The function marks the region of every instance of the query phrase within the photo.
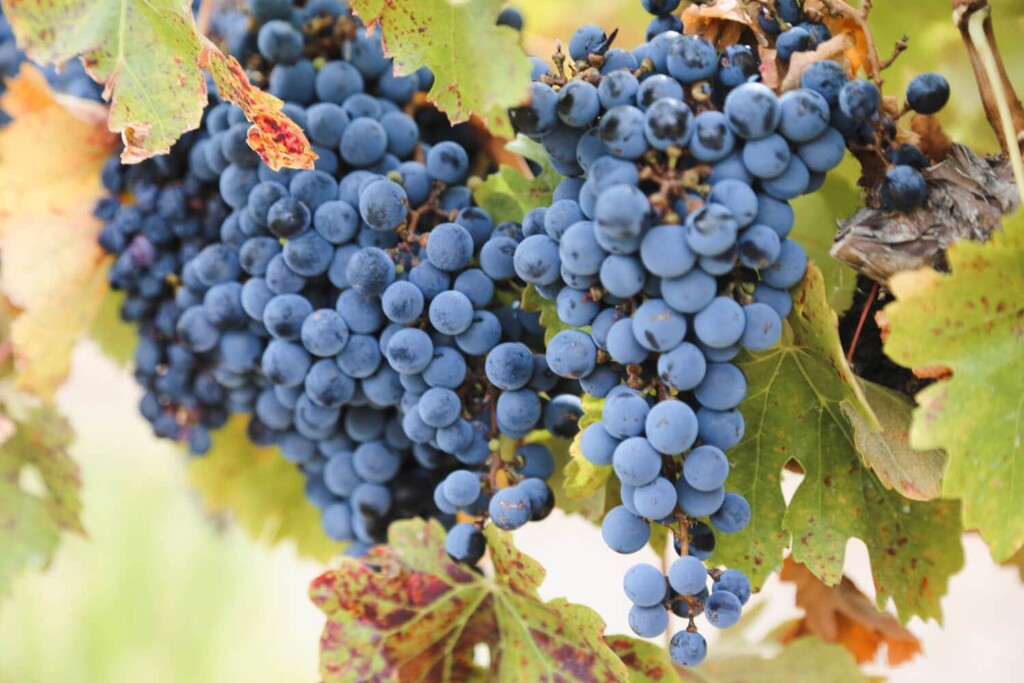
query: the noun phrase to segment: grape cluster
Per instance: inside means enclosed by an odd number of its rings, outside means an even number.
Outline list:
[[[210,449],[210,432],[234,412],[250,416],[248,435],[258,445],[274,445],[307,476],[306,496],[322,510],[323,530],[358,554],[385,537],[390,520],[420,515],[454,525],[456,510],[478,519],[454,526],[448,543],[452,557],[474,564],[485,549],[481,529],[488,518],[505,530],[548,515],[555,501],[546,481],[555,467],[551,450],[525,438],[542,426],[562,437],[574,436],[581,413],[578,382],[560,379],[546,364],[539,314],[519,308],[513,256],[524,235],[518,222],[495,225],[490,215],[474,205],[467,183],[473,163],[486,163],[471,128],[451,125],[434,109],[413,103],[415,94],[433,85],[429,70],[397,78],[382,50],[380,32],[368,34],[340,2],[253,2],[245,40],[224,32],[258,68],[271,93],[285,100],[285,112],[305,130],[319,156],[314,171],[269,170],[246,144],[248,124],[239,108],[215,100],[205,114],[202,130],[174,150],[179,164],[161,176],[138,179],[114,162],[108,168],[110,196],[98,209],[108,221],[100,242],[118,256],[110,281],[128,294],[121,315],[141,328],[136,377],[148,389],[140,407],[159,436],[188,441],[196,455]],[[513,12],[503,14],[504,23],[522,23]]]
[[[846,73],[840,65],[831,61],[821,61],[812,65],[801,79],[802,87],[814,89],[827,98],[831,108],[831,124],[854,150],[883,149],[887,170],[879,192],[881,207],[891,211],[908,212],[924,205],[929,193],[922,172],[931,162],[917,145],[895,142],[896,118],[883,110],[880,90],[870,81],[857,81],[847,84]],[[767,35],[774,36],[777,55],[784,62],[788,62],[794,53],[813,50],[832,36],[821,15],[812,16],[806,13],[800,0],[776,0],[773,7],[763,5],[758,22]],[[950,92],[948,82],[938,73],[925,73],[916,77],[909,85],[906,94],[907,109],[927,116],[941,111],[948,100]]]
[[[219,197],[216,186],[193,173],[189,159],[204,133],[192,133],[183,138],[170,154],[133,166],[123,166],[115,154],[103,168],[102,181],[111,195],[97,203],[94,214],[105,222],[99,236],[100,246],[116,257],[108,275],[112,288],[126,293],[121,309],[121,318],[138,326],[139,342],[135,352],[135,378],[146,390],[139,408],[159,436],[188,442],[192,453],[203,454],[210,448],[210,431],[223,425],[236,401],[215,377],[221,372],[217,357],[231,348],[227,338],[219,349],[216,335],[210,345],[179,335],[185,310],[199,302],[188,286],[196,278],[194,271],[185,268],[207,244],[217,239],[228,209]],[[176,289],[174,282],[181,277],[184,285]]]
[[[551,369],[562,377],[578,379],[585,393],[604,400],[600,419],[581,433],[581,455],[596,466],[612,466],[621,484],[622,505],[609,511],[602,524],[603,540],[616,552],[633,554],[649,542],[651,523],[670,527],[679,556],[666,575],[647,565],[634,566],[625,579],[625,590],[634,603],[629,622],[638,636],[655,637],[668,627],[668,610],[689,619],[688,627],[673,636],[671,651],[676,662],[690,667],[702,662],[707,648],[693,621],[701,613],[716,628],[736,623],[752,589],[743,572],[704,564],[714,547],[714,533],[737,533],[749,523],[752,509],[742,496],[726,490],[730,464],[727,452],[743,438],[744,422],[738,407],[747,395],[746,377],[733,361],[741,350],[763,351],[777,344],[792,303],[788,290],[802,279],[808,260],[800,244],[788,238],[795,222],[790,200],[820,188],[827,172],[840,163],[855,128],[873,130],[882,101],[873,82],[848,78],[840,64],[822,61],[804,72],[800,88],[778,95],[759,81],[759,58],[751,47],[739,43],[720,50],[700,35],[680,35],[669,15],[678,2],[644,2],[655,15],[648,42],[629,52],[612,48],[612,37],[593,24],[579,28],[552,70],[536,69],[530,104],[509,111],[515,129],[544,145],[555,169],[565,176],[550,205],[528,213],[514,258],[517,275],[553,304],[567,328],[554,336],[546,350]],[[778,2],[761,23],[777,17],[801,38],[794,49],[809,49],[830,36],[824,24],[804,20],[799,2]]]

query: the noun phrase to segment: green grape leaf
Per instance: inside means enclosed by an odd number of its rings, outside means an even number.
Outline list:
[[[909,443],[917,449],[944,448],[949,458],[943,481],[943,497],[961,499],[965,528],[979,530],[997,561],[1012,556],[1024,543],[1024,449],[1021,444],[1024,419],[1024,298],[1024,213],[1019,212],[987,243],[959,242],[948,249],[951,274],[943,274],[927,269],[902,273],[891,279],[890,287],[898,300],[885,308],[891,329],[884,351],[897,362],[910,367],[943,366],[952,369],[952,378],[929,386],[918,394]]]
[[[42,567],[48,564],[57,548],[62,532],[85,534],[80,519],[81,508],[80,491],[81,485],[78,468],[67,452],[72,436],[70,425],[51,407],[32,407],[27,400],[4,387],[4,395],[0,402],[0,597],[7,593],[15,575],[28,566]]]
[[[437,521],[417,520],[398,521],[389,528],[389,545],[373,547],[368,557],[358,560],[343,557],[340,566],[315,579],[310,590],[312,600],[327,616],[328,622],[321,638],[321,675],[325,681],[426,681],[453,682],[466,680],[463,670],[477,645],[488,646],[491,654],[488,681],[627,681],[626,669],[602,638],[604,623],[593,610],[558,599],[542,602],[537,592],[545,573],[538,562],[516,550],[511,535],[490,526],[485,530],[494,574],[486,578],[450,560],[444,550],[445,531]]]
[[[794,228],[790,236],[803,246],[809,258],[821,269],[825,284],[827,300],[832,309],[841,314],[851,306],[857,281],[857,273],[847,264],[831,256],[830,251],[835,239],[838,220],[853,214],[863,203],[857,183],[860,173],[860,166],[851,155],[847,155],[842,164],[828,174],[825,184],[816,192],[801,196],[792,202],[795,218]]]
[[[933,500],[941,496],[941,479],[947,456],[940,450],[917,451],[910,447],[909,434],[913,404],[907,397],[883,386],[858,378],[864,396],[878,420],[880,428],[870,425],[858,411],[843,407],[854,428],[856,445],[868,464],[886,487],[896,490],[905,497],[915,500]]]
[[[545,347],[549,344],[555,335],[562,331],[573,328],[562,321],[557,312],[556,302],[542,298],[534,286],[530,284],[524,289],[521,301],[522,310],[540,312],[539,324],[544,328]]]
[[[126,147],[121,158],[128,164],[167,152],[181,135],[198,127],[208,100],[206,79],[200,67],[206,67],[214,77],[222,97],[238,104],[255,125],[249,135],[250,144],[274,169],[284,165],[311,169],[316,156],[300,128],[279,111],[283,103],[251,86],[241,67],[198,33],[189,4],[180,0],[148,0],[144,3],[121,0],[55,0],[45,3],[32,0],[7,0],[4,9],[20,44],[32,59],[43,64],[62,64],[81,55],[89,76],[105,86],[105,94],[110,100],[109,129],[122,135]]]
[[[506,145],[506,149],[534,162],[542,168],[541,174],[532,178],[528,177],[520,170],[503,164],[498,171],[488,176],[474,188],[474,197],[477,204],[490,213],[496,223],[510,221],[521,222],[526,213],[535,208],[551,205],[554,190],[563,178],[552,168],[547,154],[541,145],[519,134],[516,139]]]
[[[351,6],[367,24],[378,24],[382,27],[385,50],[393,59],[397,75],[409,75],[425,65],[435,73],[435,82],[427,97],[455,123],[466,121],[474,114],[480,117],[493,134],[512,138],[512,130],[506,111],[529,98],[531,66],[520,46],[518,32],[495,23],[504,3],[500,0],[467,0],[457,3],[441,0],[352,0]]]
[[[797,639],[769,658],[755,655],[731,656],[716,656],[713,649],[708,660],[696,669],[685,669],[674,665],[665,649],[647,641],[625,636],[610,636],[606,640],[628,669],[631,683],[748,683],[755,681],[763,683],[865,683],[868,679],[860,672],[855,658],[843,646],[827,643],[814,635]]]
[[[300,554],[322,560],[328,559],[339,552],[343,546],[328,539],[322,529],[318,510],[306,497],[304,492],[305,478],[298,467],[284,459],[277,448],[263,448],[253,445],[246,435],[246,421],[240,416],[233,416],[226,426],[213,434],[213,448],[206,456],[189,458],[189,481],[200,493],[207,509],[213,514],[229,513],[251,537],[274,544],[292,539]]]
[[[719,563],[744,570],[757,587],[775,570],[792,538],[792,555],[829,586],[840,582],[847,540],[856,537],[864,541],[870,554],[879,607],[892,597],[903,622],[915,615],[925,618],[941,618],[940,600],[952,575],[963,565],[963,549],[956,541],[961,531],[959,505],[950,501],[913,502],[886,488],[863,462],[847,412],[854,411],[876,430],[879,426],[846,363],[838,337],[836,316],[828,306],[821,273],[811,266],[802,286],[794,291],[794,308],[786,324],[782,341],[774,349],[756,354],[744,354],[738,362],[748,377],[749,392],[741,408],[746,420],[745,438],[730,452],[729,488],[747,497],[753,511],[751,524],[739,534],[718,534],[714,559]],[[780,484],[782,470],[793,460],[805,473],[787,507]]]

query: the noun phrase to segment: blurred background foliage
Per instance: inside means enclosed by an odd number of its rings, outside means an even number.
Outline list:
[[[93,345],[85,345],[76,356],[73,377],[59,400],[79,436],[72,452],[83,470],[86,538],[67,538],[49,572],[24,574],[15,584],[13,596],[0,599],[0,683],[170,683],[315,681],[320,615],[306,598],[307,582],[318,573],[318,565],[300,560],[288,545],[272,551],[253,543],[237,529],[205,516],[196,498],[187,490],[185,464],[178,450],[153,438],[135,409],[139,394],[125,371],[104,359]],[[905,34],[910,36],[909,48],[886,73],[886,94],[899,94],[913,75],[925,70],[940,71],[950,80],[954,95],[940,117],[951,136],[986,154],[999,148],[986,121],[959,34],[953,27],[949,0],[876,0],[871,22],[883,56]],[[527,19],[526,49],[533,54],[550,55],[558,38],[567,41],[575,26],[588,21],[620,30],[617,44],[629,48],[641,41],[648,18],[636,0],[517,0]],[[853,275],[826,258],[836,218],[848,214],[857,203],[856,166],[849,162],[824,191],[801,201],[799,233],[832,281],[832,302],[839,310],[849,305],[854,283]],[[1024,82],[1024,0],[991,0],[999,45],[1010,72]],[[924,655],[942,658],[942,651]]]

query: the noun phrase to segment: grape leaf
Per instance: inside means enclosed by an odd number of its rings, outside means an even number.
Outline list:
[[[51,559],[59,543],[61,532],[85,533],[80,520],[81,504],[79,494],[81,485],[78,468],[66,451],[72,437],[69,425],[51,406],[33,407],[26,405],[26,397],[12,395],[7,387],[0,401],[0,596],[6,594],[16,573],[28,566],[45,566]]]
[[[904,496],[913,500],[933,500],[941,496],[941,478],[946,458],[941,450],[918,451],[911,448],[909,442],[909,433],[913,403],[904,395],[877,384],[863,380],[858,380],[864,396],[878,420],[880,428],[868,424],[860,413],[854,410],[844,409],[854,428],[856,445],[868,464],[886,487],[896,490]]]
[[[558,599],[543,603],[536,592],[545,574],[538,562],[516,550],[511,535],[489,526],[485,532],[495,575],[489,579],[449,560],[444,550],[445,531],[437,521],[407,520],[391,524],[388,545],[376,547],[361,561],[343,557],[341,566],[320,576],[311,584],[311,599],[329,618],[321,639],[321,675],[325,681],[465,681],[461,669],[476,645],[484,644],[491,649],[489,681],[627,681],[626,669],[602,639],[604,624],[593,610]]]
[[[665,649],[650,642],[626,636],[611,636],[605,639],[627,667],[631,683],[756,683],[819,683],[824,680],[833,683],[865,683],[867,679],[861,674],[852,656],[840,646],[827,643],[813,636],[802,637],[783,648],[773,658],[753,655],[716,657],[713,649],[709,659],[697,669],[685,669],[674,666]]]
[[[352,0],[351,5],[364,22],[382,27],[385,50],[394,60],[396,74],[407,75],[426,65],[437,77],[428,97],[454,123],[468,120],[473,113],[480,116],[489,130],[496,135],[513,137],[506,110],[522,103],[529,95],[531,67],[519,44],[519,34],[508,27],[495,25],[503,4],[503,0],[466,0],[457,4],[446,0]]]
[[[182,134],[199,126],[208,99],[207,84],[199,62],[210,70],[224,98],[236,102],[262,131],[256,135],[250,130],[250,144],[274,169],[283,165],[312,169],[316,155],[299,127],[278,111],[282,103],[267,95],[257,93],[234,60],[226,57],[197,31],[189,4],[180,0],[149,0],[140,3],[121,0],[7,0],[4,9],[21,46],[36,62],[62,64],[81,54],[87,72],[98,82],[105,85],[104,97],[110,101],[109,129],[122,134],[125,147],[121,160],[130,164],[166,152]],[[259,104],[256,110],[246,104]]]
[[[1024,416],[1024,301],[1019,294],[1024,290],[1024,215],[1020,212],[986,243],[959,242],[947,250],[952,275],[924,269],[894,275],[889,286],[898,300],[884,308],[891,330],[884,351],[897,362],[910,367],[940,365],[952,368],[952,379],[935,383],[917,394],[910,443],[915,449],[944,448],[949,458],[943,481],[943,497],[962,499],[964,527],[979,530],[997,561],[1010,557],[1024,542],[1024,450],[1021,445]]]
[[[777,566],[791,537],[793,557],[830,586],[840,581],[847,539],[862,538],[869,550],[880,607],[892,598],[901,617],[941,618],[940,600],[951,576],[963,565],[963,551],[957,540],[961,530],[958,504],[948,501],[914,502],[886,489],[862,460],[846,410],[859,412],[868,424],[878,427],[842,354],[835,315],[827,306],[821,273],[812,265],[802,287],[794,291],[794,305],[780,344],[770,351],[744,355],[738,362],[748,377],[749,395],[740,408],[746,419],[745,437],[729,454],[732,467],[727,487],[747,497],[753,512],[751,524],[739,534],[718,534],[715,562],[745,570],[758,587]],[[791,460],[799,464],[805,475],[787,507],[780,485],[781,472]]]
[[[562,178],[551,166],[547,154],[541,145],[521,135],[506,145],[505,149],[532,161],[540,166],[542,170],[540,174],[531,178],[524,174],[521,169],[506,165],[502,165],[497,172],[490,175],[474,189],[474,197],[478,205],[490,213],[496,223],[510,221],[521,222],[526,213],[532,209],[551,205],[554,190]]]
[[[115,147],[116,139],[98,122],[82,121],[56,103],[43,76],[37,69],[27,64],[16,78],[7,80],[8,91],[0,101],[4,110],[16,112],[16,118],[0,132],[0,213],[6,217],[0,227],[0,251],[4,258],[0,274],[0,290],[20,312],[10,327],[19,387],[49,401],[69,372],[72,347],[96,315],[107,290],[106,275],[109,262],[96,240],[102,224],[92,214],[96,200],[104,194],[99,172]]]
[[[782,642],[789,642],[810,634],[821,638],[827,642],[840,644],[854,656],[858,663],[872,662],[880,649],[884,644],[889,666],[895,666],[912,658],[921,652],[921,644],[915,635],[905,628],[888,612],[879,611],[851,580],[844,576],[838,585],[826,586],[803,565],[787,557],[779,578],[796,586],[796,605],[806,612],[781,637]]]
[[[190,458],[189,478],[192,485],[197,488],[210,514],[230,513],[241,527],[252,537],[273,544],[293,539],[300,554],[322,560],[328,559],[340,551],[343,546],[329,540],[323,532],[317,508],[305,498],[304,487],[305,477],[297,467],[285,459],[276,448],[263,448],[253,445],[246,435],[246,421],[240,416],[233,416],[226,426],[213,434],[213,447],[207,456]]]

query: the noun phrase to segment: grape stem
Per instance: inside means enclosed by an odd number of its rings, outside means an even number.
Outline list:
[[[848,363],[852,364],[855,351],[864,325],[869,312],[879,292],[879,283],[875,281],[866,300],[846,357]]]
[[[995,43],[991,22],[991,9],[986,0],[954,0],[954,19],[966,41],[990,123],[997,133],[1004,151],[1008,156],[1014,175],[1019,196],[1024,198],[1024,163],[1021,156],[1018,128],[1023,128],[1024,113],[1006,73],[1004,65],[995,48]]]

